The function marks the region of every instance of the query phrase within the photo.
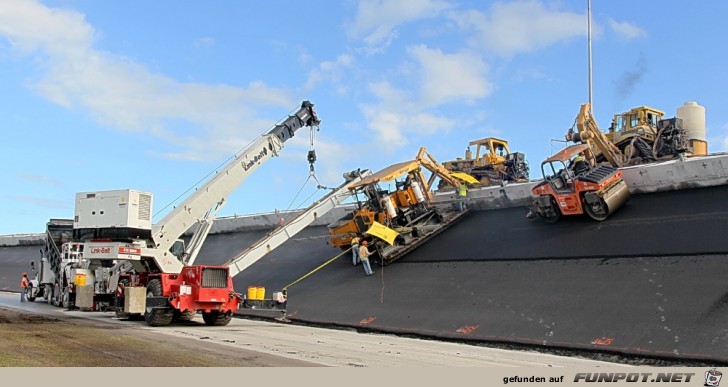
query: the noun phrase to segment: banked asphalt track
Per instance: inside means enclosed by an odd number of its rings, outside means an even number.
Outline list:
[[[680,359],[728,365],[728,204],[728,186],[636,195],[606,222],[596,222],[584,217],[569,217],[548,225],[540,219],[526,219],[524,207],[469,213],[464,219],[412,253],[386,267],[374,266],[375,276],[366,277],[361,266],[353,267],[348,253],[289,288],[288,319],[298,322],[469,342],[649,358]],[[234,279],[236,289],[243,294],[249,285],[265,286],[268,292],[280,289],[342,252],[325,244],[326,227],[309,227]],[[221,264],[260,238],[265,232],[248,232],[210,235],[198,259],[198,264]],[[0,247],[0,289],[16,289],[20,271],[27,270],[29,257],[36,260],[39,246]],[[245,310],[241,314],[276,317],[274,313]]]

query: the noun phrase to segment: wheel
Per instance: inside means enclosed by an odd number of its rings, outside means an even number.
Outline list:
[[[64,288],[62,292],[61,300],[61,306],[64,308],[69,310],[73,308],[73,303],[71,299],[71,294],[67,288]]]
[[[32,302],[34,302],[36,298],[37,297],[33,296],[33,286],[32,284],[28,284],[25,290],[26,296],[27,301]]]
[[[164,326],[170,324],[174,316],[173,310],[170,308],[155,308],[147,307],[144,316],[146,323],[151,326]],[[155,278],[149,281],[147,285],[147,297],[156,297],[163,296],[163,289],[160,279]]]
[[[48,302],[51,302],[53,289],[52,289],[51,285],[45,285],[44,292],[44,296],[43,294],[44,299]]]
[[[213,311],[209,312],[202,312],[203,319],[206,325],[213,326],[224,326],[229,324],[232,319],[232,312],[222,313],[218,311]]]
[[[54,284],[53,287],[53,292],[52,292],[50,297],[50,301],[52,305],[57,307],[61,307],[61,302],[59,293],[60,291],[58,290],[59,288],[57,284]]]
[[[583,200],[583,206],[589,216],[593,219],[597,221],[602,221],[606,219],[609,215],[608,207],[604,201],[601,197],[595,195],[597,200],[594,203],[590,204],[587,200]]]
[[[196,311],[190,311],[180,312],[179,310],[175,310],[174,312],[174,316],[173,320],[183,322],[188,322],[193,320],[196,315]]]
[[[550,208],[543,208],[539,211],[539,215],[544,219],[546,223],[554,223],[558,221],[562,215],[559,207],[554,197],[550,196],[549,198]]]

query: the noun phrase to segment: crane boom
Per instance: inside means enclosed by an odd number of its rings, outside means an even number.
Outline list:
[[[371,171],[365,170],[363,171],[354,171],[344,175],[348,176],[347,181],[319,200],[314,203],[283,226],[276,229],[266,235],[244,251],[239,254],[228,261],[224,265],[229,267],[230,276],[233,277],[241,272],[260,259],[265,255],[291,238],[321,216],[328,212],[352,195],[348,188],[358,182],[365,177],[371,175]]]
[[[152,254],[156,257],[167,252],[181,235],[196,223],[200,221],[200,231],[204,233],[209,232],[209,223],[226,202],[228,196],[251,174],[264,162],[277,155],[283,147],[283,143],[292,137],[297,130],[305,126],[315,126],[320,123],[313,108],[313,104],[308,101],[303,101],[299,110],[280,123],[267,133],[260,137],[238,154],[212,178],[176,207],[159,222],[152,227],[152,237],[157,254]],[[155,259],[163,272],[174,271],[178,270],[176,263],[168,259]],[[188,250],[195,254],[200,248],[196,246]],[[192,238],[198,241],[204,240],[204,236]]]

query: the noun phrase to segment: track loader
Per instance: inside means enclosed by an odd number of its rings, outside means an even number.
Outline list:
[[[675,157],[688,150],[688,142],[682,119],[678,118],[663,119],[664,112],[645,106],[635,108],[625,113],[615,115],[613,123],[606,134],[600,130],[591,112],[591,107],[588,103],[582,105],[575,122],[576,130],[572,127],[566,135],[566,140],[590,145],[597,162],[607,162],[615,168]]]
[[[500,185],[510,182],[524,182],[529,180],[529,167],[525,159],[525,155],[519,152],[511,153],[507,141],[492,137],[471,141],[468,145],[464,158],[443,162],[443,167],[452,172],[464,172],[476,178],[482,186]],[[442,190],[453,187],[441,179],[437,189]],[[474,159],[470,146],[476,146],[476,151]]]

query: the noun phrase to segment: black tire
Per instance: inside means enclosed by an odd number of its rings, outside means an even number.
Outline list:
[[[50,298],[50,302],[53,306],[60,307],[61,307],[61,297],[59,293],[60,291],[58,286],[57,285],[53,285],[53,289]]]
[[[202,312],[203,319],[206,325],[213,326],[224,326],[229,324],[232,319],[232,312],[222,313],[218,311],[213,311],[209,312]]]
[[[174,316],[172,308],[148,308],[145,309],[144,318],[148,325],[153,326],[165,326],[170,324]],[[147,297],[154,297],[163,296],[163,288],[160,280],[156,278],[151,280],[147,284]]]
[[[35,296],[32,296],[33,292],[33,286],[32,284],[28,284],[25,290],[25,293],[27,301],[32,302],[34,302],[36,298]]]
[[[590,204],[585,200],[583,200],[582,204],[585,210],[589,216],[593,219],[597,221],[603,221],[607,219],[609,215],[608,207],[604,201],[600,196],[598,202],[594,204]]]
[[[49,303],[51,303],[52,296],[53,292],[53,289],[51,285],[46,284],[44,290],[43,298]]]
[[[539,214],[546,222],[552,224],[557,222],[560,218],[562,214],[554,197],[550,195],[549,199],[550,205],[553,213],[548,215],[544,215],[540,211]]]
[[[190,311],[180,312],[179,310],[175,310],[174,312],[174,316],[173,320],[175,321],[186,322],[192,321],[196,315],[196,311]]]
[[[64,309],[71,310],[75,306],[73,301],[72,299],[72,295],[67,288],[64,288],[62,292],[61,299],[61,305]]]

